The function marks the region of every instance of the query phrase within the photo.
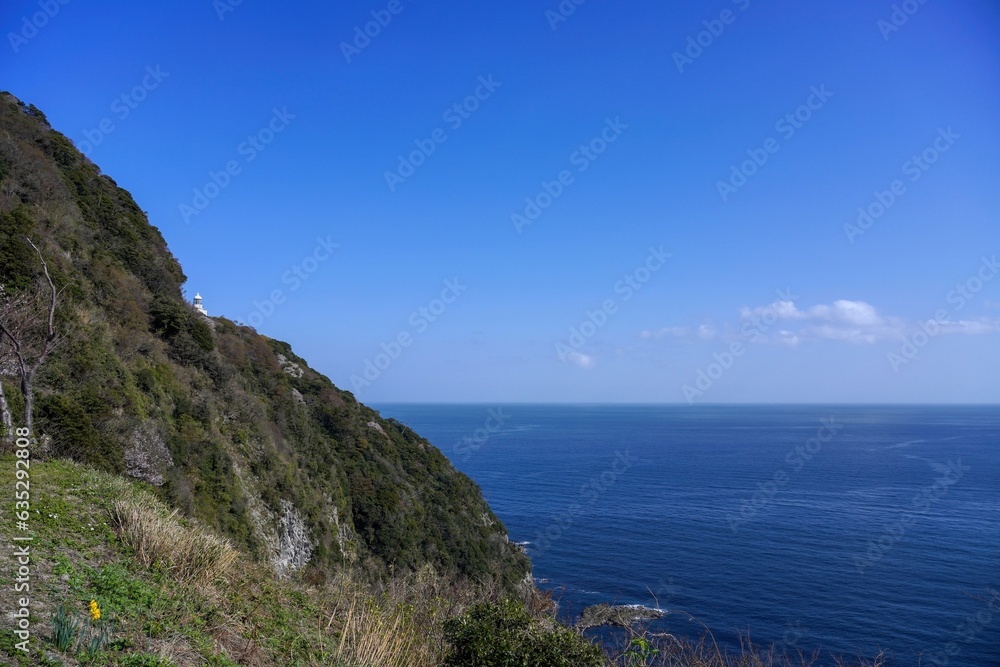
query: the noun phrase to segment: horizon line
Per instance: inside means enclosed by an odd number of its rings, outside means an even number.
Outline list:
[[[690,404],[679,402],[580,401],[506,401],[502,400],[492,401],[412,401],[393,400],[389,401],[358,401],[366,405],[419,405],[426,406],[449,405],[467,405],[472,406],[505,404],[514,405],[561,406],[638,406],[661,407],[742,407],[779,406],[804,406],[879,407],[926,407],[930,406],[953,407],[1000,407],[1000,403],[974,403],[956,402],[952,403],[936,402],[911,402],[907,403],[893,402],[861,402],[857,403],[843,402],[723,402]]]

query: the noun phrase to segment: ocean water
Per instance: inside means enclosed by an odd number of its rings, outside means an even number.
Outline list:
[[[431,441],[478,484],[515,541],[526,542],[540,587],[554,591],[567,618],[595,603],[639,604],[693,614],[720,642],[735,643],[741,634],[780,648],[871,655],[885,648],[899,665],[1000,666],[1000,408],[971,406],[713,406],[407,405],[376,405],[384,416],[397,418]],[[682,613],[673,613],[653,627],[693,636],[702,628]]]

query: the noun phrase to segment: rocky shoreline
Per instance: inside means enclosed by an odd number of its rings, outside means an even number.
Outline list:
[[[606,626],[617,627],[630,627],[634,624],[641,621],[656,620],[665,617],[669,612],[638,605],[611,605],[603,603],[586,607],[581,613],[580,620],[576,623],[576,628],[582,631],[590,628]]]

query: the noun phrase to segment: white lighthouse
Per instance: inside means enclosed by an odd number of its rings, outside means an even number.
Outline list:
[[[203,299],[200,293],[196,293],[193,302],[194,309],[200,314],[207,317],[208,313],[203,304]]]

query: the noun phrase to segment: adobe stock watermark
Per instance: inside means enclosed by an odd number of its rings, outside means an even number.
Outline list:
[[[379,36],[391,24],[395,18],[405,10],[405,6],[401,0],[389,0],[385,8],[371,11],[372,20],[360,25],[355,26],[353,37],[350,42],[342,41],[339,46],[348,64],[370,46],[373,40]]]
[[[810,629],[802,626],[801,620],[796,620],[794,623],[786,620],[781,640],[773,646],[774,650],[782,654],[787,654],[798,649],[801,641],[810,631]]]
[[[783,307],[793,303],[801,298],[787,289],[774,291],[778,299],[760,312],[748,311],[743,314],[744,322],[739,333],[754,343],[761,341],[769,330],[780,318],[778,307]]]
[[[275,313],[278,307],[286,302],[289,294],[298,290],[334,253],[341,245],[332,242],[329,234],[325,239],[321,237],[316,239],[316,245],[310,254],[284,271],[281,277],[282,284],[289,286],[287,291],[280,288],[273,289],[268,297],[261,301],[257,300],[253,302],[254,309],[246,318],[246,323],[252,327],[257,328]]]
[[[431,131],[427,139],[416,139],[413,144],[417,147],[406,155],[399,154],[397,168],[393,171],[384,171],[384,177],[390,192],[395,192],[397,188],[416,172],[438,148],[449,139],[448,132],[443,128],[439,127]],[[482,76],[478,78],[478,85],[472,94],[450,106],[442,115],[442,119],[452,131],[457,131],[493,94],[503,84],[494,80],[492,74],[487,77]]]
[[[27,654],[31,637],[31,586],[32,582],[31,549],[32,536],[25,534],[30,528],[31,491],[30,482],[31,447],[34,440],[28,427],[19,427],[14,430],[15,439],[15,481],[14,494],[15,502],[13,516],[16,520],[12,532],[21,532],[12,537],[12,558],[17,563],[14,571],[12,591],[21,595],[16,601],[16,610],[8,613],[16,627],[12,632],[22,641],[14,643],[15,649]]]
[[[862,556],[853,555],[853,562],[860,575],[864,576],[866,569],[881,561],[896,544],[904,538],[908,530],[916,523],[917,519],[927,514],[933,504],[946,495],[949,487],[958,482],[971,467],[962,465],[960,459],[956,462],[949,461],[946,465],[933,463],[931,467],[943,474],[932,485],[922,490],[911,499],[910,508],[900,512],[900,517],[884,526],[884,531],[879,537],[868,540],[866,553]]]
[[[402,354],[408,348],[415,342],[415,337],[425,332],[433,322],[437,321],[445,312],[450,304],[454,303],[467,288],[457,278],[444,281],[444,286],[439,295],[426,305],[412,312],[408,319],[409,328],[401,330],[391,341],[380,343],[381,352],[364,360],[364,368],[360,374],[351,374],[350,381],[355,393],[362,388],[371,386]]]
[[[968,615],[963,622],[956,626],[954,633],[956,638],[948,642],[941,648],[925,654],[928,660],[935,665],[943,667],[949,664],[951,659],[960,653],[963,645],[968,644],[976,640],[982,631],[994,622],[994,613],[1000,613],[1000,591],[987,587],[987,591],[992,596],[988,599],[976,598],[985,603],[987,609],[982,609],[976,613]]]
[[[597,309],[585,311],[585,319],[578,325],[570,328],[567,343],[560,341],[555,344],[556,353],[561,362],[571,361],[583,367],[588,367],[591,363],[590,357],[581,353],[580,349],[607,323],[610,317],[618,312],[620,303],[614,296],[605,299]],[[617,281],[613,287],[614,294],[621,295],[621,303],[626,303],[666,264],[666,260],[672,256],[669,252],[665,252],[662,244],[659,248],[649,247],[647,256],[643,263]]]
[[[579,491],[579,500],[569,504],[563,512],[541,532],[537,531],[531,556],[536,558],[549,549],[554,542],[558,541],[580,516],[585,512],[587,507],[594,505],[600,497],[609,491],[619,480],[638,460],[627,448],[624,452],[616,451],[614,460],[608,469],[582,485]]]
[[[514,212],[511,216],[512,223],[519,234],[523,232],[524,227],[531,225],[563,194],[568,187],[575,183],[575,176],[571,169],[563,169],[550,181],[543,180],[540,184],[541,190],[533,196],[525,197],[525,206],[521,212]],[[607,150],[609,145],[617,141],[629,125],[621,122],[620,117],[605,119],[605,126],[600,134],[571,153],[568,159],[571,166],[575,168],[577,173],[583,173]]]
[[[68,4],[72,0],[40,0],[37,4],[39,11],[22,17],[22,23],[19,32],[9,32],[7,36],[15,55],[32,39],[60,12],[62,7]]]
[[[717,180],[716,187],[723,202],[727,202],[730,196],[736,193],[769,161],[770,157],[778,152],[782,145],[778,139],[770,137],[763,142],[761,147],[747,149],[748,158],[738,165],[732,164],[729,180]],[[810,87],[810,94],[802,104],[776,121],[774,127],[784,140],[789,141],[835,94],[827,90],[825,84]]]
[[[454,454],[460,456],[463,462],[471,459],[472,455],[486,445],[491,437],[501,431],[504,425],[510,418],[510,414],[504,414],[502,406],[489,409],[483,426],[477,429],[470,435],[464,436],[455,442],[453,449]]]
[[[150,93],[158,88],[161,83],[169,76],[169,72],[162,71],[161,65],[145,67],[145,74],[140,82],[129,91],[116,98],[110,105],[109,110],[119,122],[125,121],[138,106],[147,99]],[[105,138],[117,129],[114,119],[110,117],[105,117],[92,129],[83,131],[84,140],[78,144],[79,150],[89,157],[93,150],[98,146],[102,144]]]
[[[737,20],[738,14],[731,9],[727,9],[721,11],[717,18],[701,21],[705,29],[694,35],[688,36],[686,47],[683,52],[676,51],[671,55],[679,73],[683,74],[685,66],[690,65],[704,54],[726,30],[726,26],[731,25]],[[732,0],[740,11],[744,11],[751,5],[751,0]]]
[[[736,534],[741,525],[756,518],[761,511],[770,505],[776,495],[785,487],[795,474],[801,471],[805,465],[821,452],[823,444],[829,443],[844,426],[836,423],[834,416],[821,419],[815,435],[787,452],[784,459],[787,468],[780,468],[766,481],[757,483],[757,491],[743,501],[737,514],[727,514],[726,518],[731,530]]]
[[[901,29],[920,9],[929,0],[905,0],[900,3],[893,4],[891,8],[892,10],[888,19],[878,19],[876,25],[883,37],[884,41],[889,41],[891,35]]]
[[[193,189],[193,196],[190,203],[183,202],[179,204],[179,211],[185,223],[189,225],[192,217],[201,214],[232,182],[233,178],[241,174],[244,167],[255,161],[264,150],[275,140],[276,136],[284,131],[296,116],[288,112],[287,106],[280,109],[274,108],[270,119],[266,125],[237,145],[235,149],[238,157],[227,161],[219,171],[209,171],[208,180],[204,185]]]
[[[948,309],[942,308],[935,312],[933,318],[920,322],[920,329],[904,337],[903,342],[898,350],[887,353],[887,362],[895,373],[899,373],[901,367],[913,361],[922,349],[928,345],[930,341],[941,333],[944,328],[950,324]],[[956,313],[962,310],[1000,271],[1000,265],[995,254],[990,258],[982,257],[980,266],[976,272],[963,282],[957,284],[946,295],[946,301]]]
[[[212,6],[215,11],[220,22],[225,21],[226,15],[236,10],[236,8],[242,4],[244,0],[213,0]]]
[[[568,20],[576,11],[578,7],[584,4],[587,0],[561,0],[555,10],[550,9],[545,11],[545,17],[549,24],[552,31],[556,31],[560,24]]]
[[[894,179],[884,191],[877,190],[873,192],[874,200],[857,210],[858,214],[855,224],[845,223],[843,227],[849,243],[854,244],[857,237],[862,235],[876,223],[907,192],[907,185],[902,179]],[[914,155],[901,166],[902,173],[912,183],[917,182],[944,153],[948,152],[960,136],[950,126],[946,129],[938,127],[938,135],[929,146],[919,153]]]
[[[741,341],[732,341],[726,351],[713,353],[713,361],[706,366],[697,369],[694,384],[684,384],[681,389],[689,405],[709,391],[722,376],[735,365],[736,360],[744,355],[747,348]],[[777,307],[794,302],[799,298],[787,289],[783,290],[778,289],[776,293],[778,299],[760,312],[746,312],[740,333],[752,343],[762,340],[766,332],[780,319]]]

